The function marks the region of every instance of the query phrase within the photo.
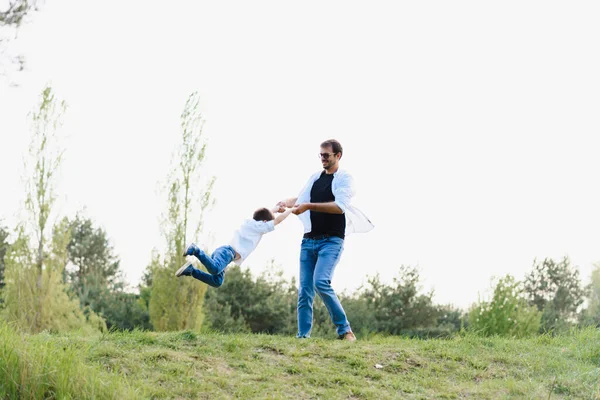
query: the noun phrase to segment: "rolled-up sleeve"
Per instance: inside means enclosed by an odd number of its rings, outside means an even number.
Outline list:
[[[336,206],[337,204],[344,214],[350,205],[352,199],[355,194],[354,180],[350,174],[346,173],[335,178],[340,180],[335,184],[336,188],[334,192],[335,200]]]

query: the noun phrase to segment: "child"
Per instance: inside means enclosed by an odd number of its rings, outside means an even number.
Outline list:
[[[229,245],[221,246],[214,250],[210,257],[196,245],[192,243],[188,246],[183,255],[186,256],[195,256],[206,268],[209,273],[194,268],[191,262],[186,262],[176,273],[176,277],[185,276],[191,276],[213,287],[220,287],[223,282],[225,268],[233,261],[240,266],[253,250],[254,251],[261,239],[263,234],[273,231],[276,225],[283,221],[295,208],[290,208],[286,210],[278,205],[271,210],[265,208],[261,208],[255,211],[253,215],[253,219],[248,219],[235,231],[232,239]],[[275,218],[274,213],[284,211]]]

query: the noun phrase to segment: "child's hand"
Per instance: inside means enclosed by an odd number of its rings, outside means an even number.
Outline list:
[[[280,201],[272,210],[272,212],[277,213],[281,213],[285,211],[286,210],[285,205],[282,205]]]
[[[286,209],[286,203],[282,201],[281,201],[276,204],[277,212],[280,213],[284,212]]]
[[[291,208],[294,206],[297,200],[297,198],[288,198],[290,199],[285,199],[278,202],[277,205],[278,207]]]

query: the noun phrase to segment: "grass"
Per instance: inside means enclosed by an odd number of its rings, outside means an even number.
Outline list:
[[[65,383],[37,384],[35,390],[0,391],[0,398],[45,398],[236,399],[463,399],[600,399],[600,330],[588,329],[560,337],[542,336],[526,339],[486,338],[466,335],[444,340],[422,340],[393,337],[376,337],[351,343],[325,339],[298,339],[279,336],[181,332],[168,333],[140,332],[111,333],[100,337],[85,337],[74,335],[37,335],[22,338],[15,346],[29,349],[24,357],[30,362],[9,362],[11,370],[1,369],[0,384],[3,389],[9,380],[25,382],[25,386],[34,381]],[[71,379],[65,371],[85,371],[84,378]],[[32,369],[31,364],[47,366]]]
[[[138,398],[134,390],[119,376],[108,372],[96,365],[88,363],[82,355],[89,351],[89,345],[84,341],[72,341],[68,338],[42,334],[30,336],[17,334],[5,324],[0,324],[0,399],[131,399]]]

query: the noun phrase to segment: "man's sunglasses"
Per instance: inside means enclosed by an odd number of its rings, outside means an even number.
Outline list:
[[[325,160],[328,160],[331,155],[334,155],[338,153],[336,152],[334,153],[319,153],[319,157]]]

